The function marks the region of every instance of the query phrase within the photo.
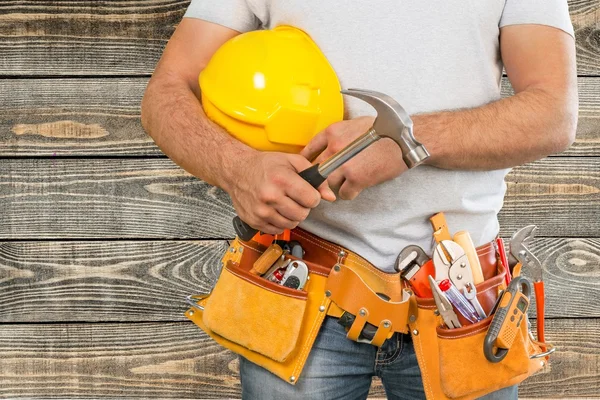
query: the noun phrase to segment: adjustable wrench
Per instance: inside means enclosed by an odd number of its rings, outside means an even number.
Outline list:
[[[395,266],[396,271],[400,273],[401,278],[407,281],[415,294],[420,297],[428,298],[432,296],[431,289],[425,277],[435,273],[433,263],[422,248],[416,245],[409,245],[400,252],[397,258]]]
[[[534,225],[529,225],[519,230],[513,234],[509,243],[509,265],[514,268],[513,275],[517,275],[524,270],[523,275],[531,278],[534,282],[534,288],[536,299],[536,309],[538,321],[537,330],[538,341],[545,342],[544,328],[545,308],[543,273],[542,265],[540,261],[528,248],[538,227]]]
[[[320,164],[316,164],[299,173],[302,178],[316,188],[320,186],[332,172],[366,148],[380,139],[386,137],[391,138],[401,148],[405,164],[410,168],[416,167],[428,158],[429,154],[423,145],[414,138],[413,131],[413,123],[409,115],[399,103],[389,96],[378,92],[359,89],[348,89],[340,93],[361,99],[373,106],[377,112],[377,116],[371,128],[366,132],[344,148]],[[247,241],[253,238],[258,231],[247,224],[238,217],[235,217],[233,222],[236,233],[243,240]]]

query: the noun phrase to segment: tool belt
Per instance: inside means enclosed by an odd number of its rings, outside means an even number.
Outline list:
[[[337,317],[352,316],[347,327],[347,337],[352,340],[367,342],[379,347],[396,332],[411,333],[427,399],[473,399],[504,387],[515,385],[545,366],[549,344],[534,341],[524,320],[520,326],[509,352],[502,361],[495,363],[488,361],[482,351],[487,330],[493,318],[491,314],[500,292],[506,288],[507,266],[503,264],[492,242],[476,249],[484,281],[476,286],[477,297],[488,318],[471,324],[459,315],[463,327],[451,329],[445,327],[433,297],[418,297],[399,273],[392,274],[383,272],[355,253],[298,228],[291,232],[291,240],[299,242],[306,254],[302,260],[308,267],[308,280],[301,290],[283,286],[250,272],[268,247],[254,241],[245,242],[236,237],[222,258],[222,268],[218,281],[209,295],[189,296],[190,307],[185,315],[221,345],[270,371],[291,384],[297,383],[325,316]],[[373,333],[366,339],[363,334],[367,326],[371,326]],[[284,254],[285,259],[298,259],[290,254]],[[545,322],[538,317],[538,325]]]

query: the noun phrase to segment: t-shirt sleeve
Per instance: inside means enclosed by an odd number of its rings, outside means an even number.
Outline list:
[[[255,30],[259,28],[260,22],[248,4],[246,0],[192,0],[184,16],[184,17],[200,19],[218,24],[243,33],[244,32]]]
[[[569,14],[567,0],[506,0],[505,7],[499,25],[500,28],[510,25],[529,24],[537,24],[551,26],[560,29],[574,37],[574,31]]]

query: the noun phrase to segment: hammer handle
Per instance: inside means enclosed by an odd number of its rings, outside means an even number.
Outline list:
[[[330,157],[321,164],[315,164],[299,173],[299,175],[316,189],[326,180],[328,175],[355,156],[375,142],[380,139],[374,129],[370,128],[369,130],[349,144],[346,147]],[[253,228],[236,216],[233,221],[234,228],[238,237],[245,241],[251,240],[258,231]]]
[[[315,164],[310,167],[300,172],[299,175],[312,186],[316,189],[326,180],[326,176],[322,175],[319,170],[320,164]]]

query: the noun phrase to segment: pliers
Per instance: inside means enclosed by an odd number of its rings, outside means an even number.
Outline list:
[[[536,309],[538,322],[537,327],[537,338],[539,342],[545,343],[544,327],[545,309],[543,270],[541,262],[528,248],[538,227],[534,225],[529,225],[519,230],[512,235],[509,245],[509,265],[513,271],[513,275],[518,275],[524,270],[523,275],[528,277],[534,281],[534,288],[536,299]],[[519,268],[518,264],[522,265]]]
[[[469,283],[473,283],[473,277],[472,272],[468,258],[463,248],[458,244],[450,240],[443,240],[434,248],[433,260],[435,268],[435,280],[439,282],[445,279],[449,279],[456,287],[460,292]]]
[[[451,304],[439,287],[433,277],[430,274],[428,278],[431,286],[432,293],[439,313],[442,317],[444,322],[450,329],[457,328],[462,326]]]

